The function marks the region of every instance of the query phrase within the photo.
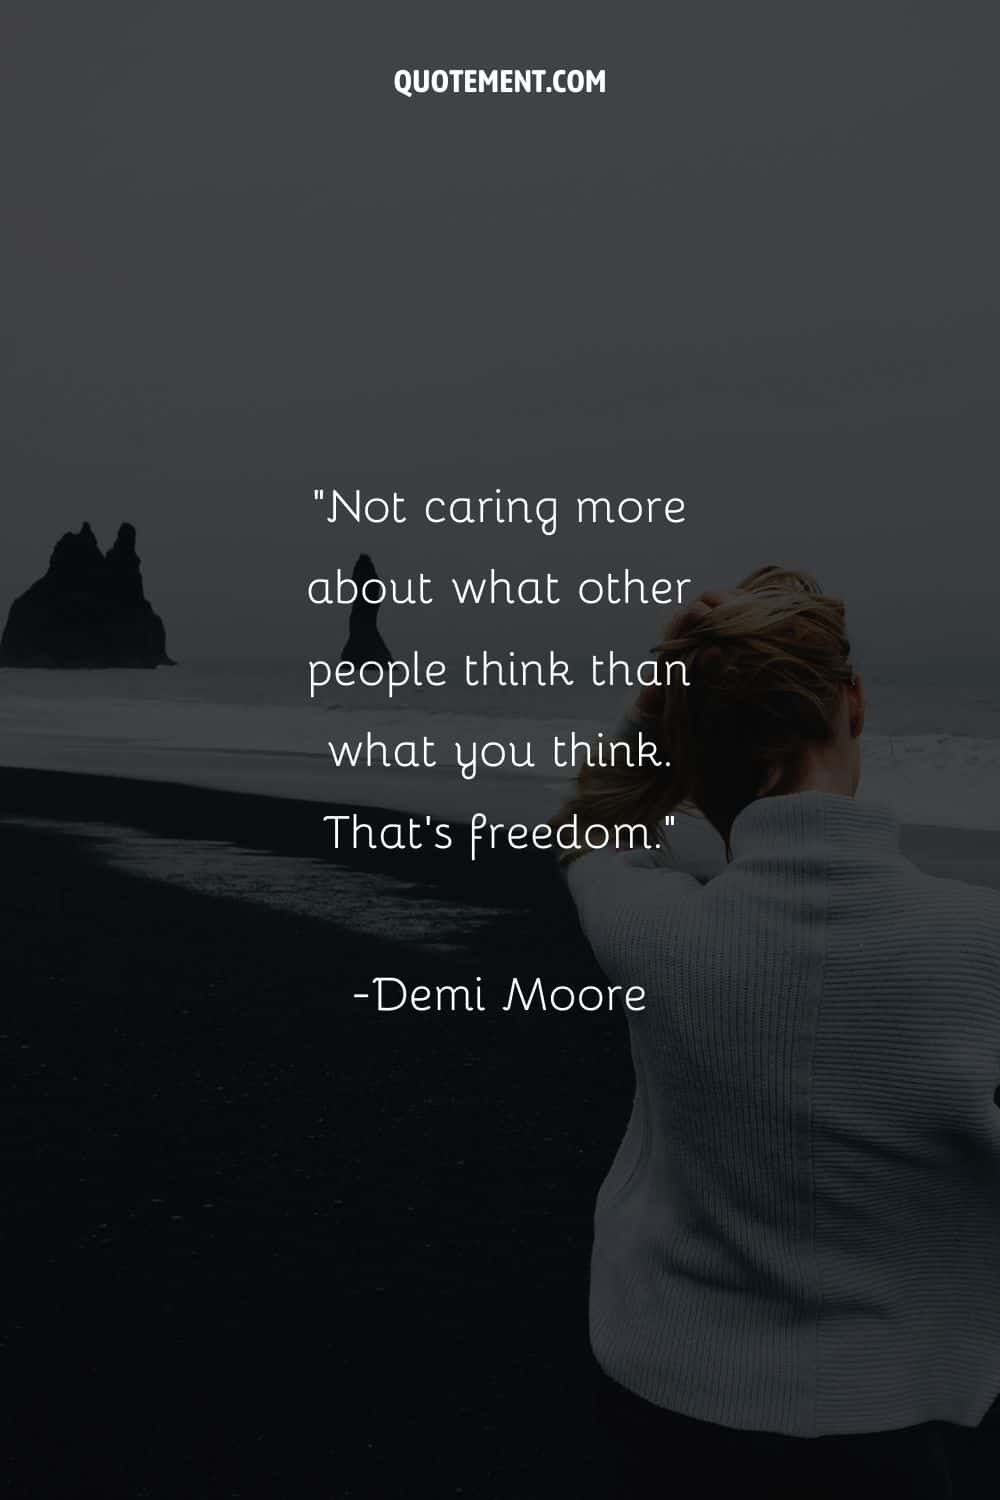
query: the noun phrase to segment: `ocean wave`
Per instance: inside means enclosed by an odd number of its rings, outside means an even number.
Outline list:
[[[223,841],[166,837],[128,826],[27,817],[2,819],[4,824],[82,839],[93,844],[109,867],[207,895],[240,900],[331,923],[365,936],[448,954],[460,951],[477,932],[505,913],[497,908],[427,898],[426,890],[400,878],[362,871],[330,860],[276,854]]]
[[[3,759],[8,765],[56,765],[61,769],[145,776],[155,762],[157,777],[185,782],[196,757],[211,761],[212,784],[283,795],[329,795],[331,799],[377,806],[385,779],[392,779],[392,805],[467,817],[470,805],[549,813],[570,776],[552,765],[552,741],[574,732],[586,739],[612,727],[595,713],[576,716],[484,713],[424,706],[378,708],[357,704],[330,712],[318,707],[140,700],[122,697],[84,698],[71,702],[17,696],[0,700]],[[1000,829],[1000,739],[939,733],[874,734],[864,736],[862,796],[889,804],[904,821],[974,828]],[[390,756],[394,746],[426,736],[434,742],[436,768],[380,767],[336,770],[326,744],[364,740],[368,732],[385,743]],[[460,778],[457,746],[468,747],[474,741],[533,746],[535,765],[520,770],[495,768],[470,781]],[[128,769],[128,755],[134,751],[135,770]],[[302,773],[290,774],[297,761]]]
[[[861,795],[869,799],[888,803],[904,822],[1000,830],[1000,740],[942,734],[882,735],[874,734],[864,737]]]

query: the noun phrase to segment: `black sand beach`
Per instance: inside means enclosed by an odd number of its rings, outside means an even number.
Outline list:
[[[161,784],[6,769],[0,778],[4,842],[5,973],[7,1261],[13,1328],[7,1351],[15,1384],[5,1492],[25,1496],[389,1496],[422,1493],[515,1497],[586,1492],[590,1366],[585,1324],[592,1200],[627,1118],[632,1083],[622,1016],[379,1015],[353,992],[376,972],[459,984],[493,972],[576,982],[597,978],[550,856],[498,855],[473,867],[460,854],[350,855],[356,871],[414,881],[413,901],[493,908],[492,919],[446,956],[339,927],[337,910],[309,918],[112,868],[86,826],[138,828],[157,838],[213,840],[302,859],[330,859],[319,806]],[[997,881],[995,837],[927,828],[907,831],[911,850],[928,869]]]
[[[586,1277],[592,1197],[627,1116],[630,1082],[623,1021],[614,1017],[381,1016],[351,995],[377,971],[458,982],[491,969],[571,980],[594,974],[550,860],[495,857],[474,870],[475,894],[502,914],[447,960],[338,928],[336,911],[316,921],[108,869],[79,824],[114,824],[298,855],[324,856],[323,807],[101,778],[5,770],[0,781],[0,817],[67,820],[75,834],[5,824],[6,972],[8,1275],[16,1306],[8,1355],[17,1387],[6,1492],[28,1496],[540,1495],[549,1461],[587,1463],[580,1436],[587,1414]],[[471,871],[462,858],[372,855],[367,865],[419,882],[426,899],[468,897]]]

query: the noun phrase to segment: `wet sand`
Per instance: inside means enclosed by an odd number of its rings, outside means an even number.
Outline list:
[[[8,1058],[6,1164],[8,1281],[17,1298],[7,1353],[16,1378],[6,1493],[36,1496],[407,1496],[421,1494],[524,1497],[585,1494],[589,1465],[586,1288],[592,1199],[628,1116],[631,1078],[622,1016],[380,1015],[353,995],[374,972],[450,984],[511,972],[577,984],[598,978],[549,855],[498,855],[473,867],[462,854],[330,854],[319,804],[109,778],[7,769],[0,774],[5,930],[4,1043]],[[402,879],[407,903],[422,903],[422,941],[400,930],[387,900],[385,921],[338,923],[338,908],[278,909],[261,897],[206,894],[196,868],[208,845],[284,859],[321,893],[323,865],[370,879],[370,905]],[[1000,885],[1000,835],[910,828],[907,850],[933,871]],[[158,878],[108,861],[107,828],[140,830],[147,850],[173,841],[194,870],[191,880]],[[439,913],[448,949],[433,947]],[[479,913],[464,933],[455,911]]]
[[[305,917],[112,869],[80,824],[135,826],[160,837],[229,841],[291,857],[326,859],[320,807],[206,790],[11,770],[0,775],[0,817],[51,820],[44,828],[4,823],[5,1045],[12,1063],[7,1102],[8,1278],[19,1299],[8,1355],[18,1376],[9,1494],[171,1496],[531,1495],[555,1471],[569,1495],[587,1466],[579,1431],[587,1416],[586,1280],[592,1198],[627,1114],[630,1080],[622,1018],[380,1015],[351,996],[373,972],[462,982],[492,969],[566,979],[596,977],[551,861],[515,856],[475,867],[475,900],[497,914],[446,956],[339,928],[336,915]],[[462,858],[351,855],[358,867],[419,883],[416,901],[458,903],[470,897],[470,869]]]

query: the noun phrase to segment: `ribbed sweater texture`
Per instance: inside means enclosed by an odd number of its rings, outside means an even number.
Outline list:
[[[925,875],[899,853],[899,825],[890,810],[842,796],[810,792],[757,800],[733,824],[731,864],[705,883],[674,867],[667,854],[587,853],[570,864],[568,877],[584,931],[609,978],[646,989],[646,1009],[628,1016],[636,1085],[632,1117],[597,1201],[590,1292],[591,1339],[597,1359],[610,1376],[652,1403],[723,1426],[804,1436],[894,1429],[936,1419],[974,1427],[1000,1390],[1000,894]]]

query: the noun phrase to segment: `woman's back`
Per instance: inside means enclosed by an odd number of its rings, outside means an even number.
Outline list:
[[[726,1426],[805,1435],[874,1431],[935,1420],[977,1424],[1000,1390],[1000,1047],[1000,896],[924,875],[900,856],[895,818],[846,796],[808,791],[753,801],[731,825],[732,863],[705,887],[642,854],[585,855],[570,866],[569,879],[586,934],[610,977],[646,988],[646,1009],[629,1017],[638,1088],[632,1121],[598,1199],[591,1296],[592,1341],[601,1364],[618,1382],[659,1405]]]

